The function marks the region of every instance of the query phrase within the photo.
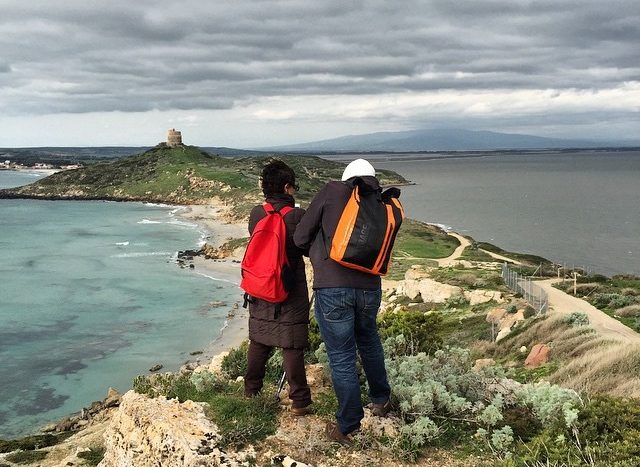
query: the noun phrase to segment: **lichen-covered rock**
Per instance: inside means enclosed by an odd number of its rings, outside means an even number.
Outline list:
[[[163,397],[154,399],[129,391],[123,396],[119,409],[114,415],[105,434],[105,456],[99,467],[145,467],[149,466],[180,467],[219,465],[233,466],[242,464],[240,460],[222,451],[219,447],[221,437],[215,424],[206,418],[202,404],[189,401],[181,403],[177,400],[168,400]]]

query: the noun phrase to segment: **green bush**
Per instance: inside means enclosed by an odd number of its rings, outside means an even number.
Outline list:
[[[19,451],[14,453],[7,455],[5,459],[10,462],[17,464],[32,464],[36,462],[44,460],[49,453],[45,451]]]
[[[589,325],[589,318],[585,313],[581,312],[573,312],[563,318],[563,321],[573,327],[584,326]]]
[[[65,433],[51,434],[35,435],[13,440],[0,440],[0,453],[5,453],[20,450],[34,450],[55,445],[61,442],[72,435],[74,432],[63,432]]]
[[[555,425],[547,427],[529,442],[519,447],[514,458],[508,465],[517,466],[546,465],[582,465],[632,467],[637,465],[640,458],[640,401],[633,399],[625,399],[602,395],[589,400],[580,412],[574,425],[570,427]]]
[[[404,354],[407,355],[422,352],[430,353],[442,347],[443,333],[443,319],[438,313],[427,314],[417,311],[401,311],[395,313],[389,312],[378,315],[378,325],[381,338],[383,341],[390,337],[403,335],[407,344]]]
[[[517,307],[515,304],[511,304],[506,308],[506,312],[510,314],[515,314],[517,311]]]

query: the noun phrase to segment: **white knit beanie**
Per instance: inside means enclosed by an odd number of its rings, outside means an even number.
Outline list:
[[[350,178],[360,176],[371,176],[375,177],[375,170],[373,166],[367,161],[363,159],[356,159],[347,165],[343,173],[341,181],[345,181]]]

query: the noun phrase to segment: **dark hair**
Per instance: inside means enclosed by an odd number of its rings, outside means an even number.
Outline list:
[[[273,160],[263,168],[262,173],[261,187],[265,197],[268,197],[277,194],[284,193],[284,188],[286,184],[295,185],[295,172],[286,164],[279,160]]]

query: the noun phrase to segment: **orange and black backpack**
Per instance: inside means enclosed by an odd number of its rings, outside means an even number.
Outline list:
[[[355,178],[351,195],[344,208],[331,241],[329,257],[343,266],[376,275],[386,275],[395,238],[404,218],[404,210],[399,200],[400,190],[396,188],[391,188],[382,193],[381,190],[372,190],[364,184],[360,178]]]

